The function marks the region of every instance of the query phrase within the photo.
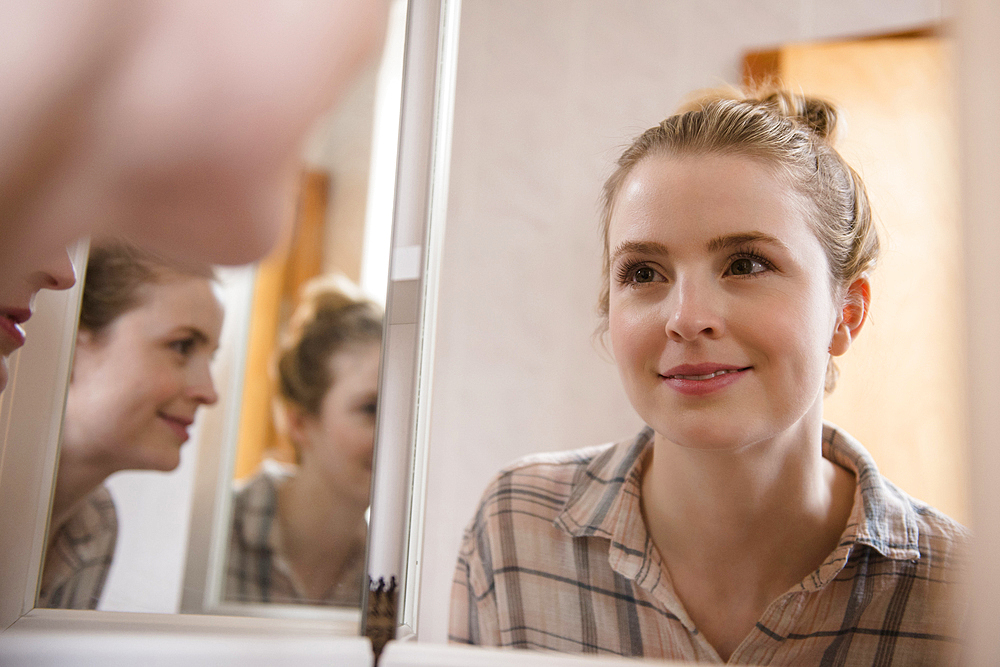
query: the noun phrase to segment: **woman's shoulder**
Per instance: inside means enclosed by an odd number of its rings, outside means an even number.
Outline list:
[[[635,445],[635,438],[617,443],[610,443],[577,449],[534,454],[522,457],[505,466],[493,476],[487,484],[474,517],[468,528],[474,533],[495,528],[498,521],[515,521],[521,529],[528,523],[554,527],[554,522],[572,500],[580,496],[595,480],[602,486],[615,475],[623,460],[628,458]]]
[[[554,498],[566,500],[574,484],[595,461],[616,447],[615,442],[577,449],[530,454],[517,459],[500,469],[488,482],[481,503],[486,504],[496,501],[504,491],[518,495],[543,492]]]
[[[234,494],[234,503],[239,504],[248,504],[272,503],[278,487],[295,475],[296,467],[292,465],[271,459],[264,459],[252,477],[237,481],[233,486]]]
[[[827,422],[824,433],[824,456],[850,470],[858,480],[861,507],[858,513],[861,537],[887,555],[899,558],[922,558],[928,563],[960,559],[970,540],[970,530],[940,510],[914,497],[883,475],[871,455],[862,444],[842,429]]]
[[[502,479],[523,475],[535,476],[539,475],[557,478],[576,475],[580,468],[586,468],[596,459],[616,446],[615,442],[598,445],[576,449],[530,454],[517,459],[502,468],[493,478],[494,482]]]
[[[883,477],[883,483],[890,492],[906,504],[914,520],[916,531],[921,543],[933,545],[935,550],[964,551],[972,537],[972,533],[967,527],[939,509],[912,496],[889,480]]]

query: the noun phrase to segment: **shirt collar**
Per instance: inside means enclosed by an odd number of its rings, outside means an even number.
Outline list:
[[[646,449],[652,446],[653,430],[647,426],[634,439],[604,448],[577,474],[569,496],[554,524],[574,537],[597,536],[612,540],[612,551],[620,551],[620,558],[612,557],[623,568],[637,573],[648,570],[651,545],[640,510],[640,485]],[[845,432],[825,422],[823,432],[823,456],[855,474],[857,482],[854,506],[838,548],[815,574],[815,586],[822,586],[842,569],[853,546],[859,544],[869,546],[888,558],[911,560],[919,558],[917,516],[911,499],[880,474],[874,461],[861,444]]]
[[[856,439],[829,423],[825,423],[823,435],[823,457],[854,473],[856,480],[855,503],[841,542],[849,541],[867,545],[888,558],[902,560],[912,560],[920,558],[919,545],[918,516],[912,499],[897,487],[881,475],[872,457]]]
[[[633,440],[602,448],[575,477],[569,496],[554,524],[575,537],[594,536],[611,537],[615,534],[623,506],[639,505],[639,483],[641,479],[643,455],[648,447],[652,446],[653,430],[646,426]]]

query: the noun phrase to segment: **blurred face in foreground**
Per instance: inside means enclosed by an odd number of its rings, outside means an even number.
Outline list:
[[[238,2],[234,0],[85,0],[70,3],[42,1],[0,3],[0,63],[0,87],[4,99],[0,113],[0,305],[23,301],[23,280],[74,239],[93,233],[114,235],[170,257],[210,263],[241,264],[262,256],[278,238],[290,199],[301,142],[316,118],[334,103],[373,47],[380,43],[386,8],[385,0],[339,0]]]

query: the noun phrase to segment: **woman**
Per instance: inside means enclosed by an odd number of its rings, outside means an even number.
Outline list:
[[[122,470],[173,470],[180,463],[180,452],[199,408],[218,400],[208,366],[219,342],[223,313],[212,287],[212,273],[208,267],[173,264],[115,241],[93,245],[87,268],[76,347],[66,405],[48,546],[38,607],[96,608],[112,560],[117,534],[115,506],[103,482],[109,475]]]
[[[9,373],[7,365],[8,357],[25,343],[26,337],[22,326],[31,316],[35,296],[41,289],[62,290],[70,288],[75,282],[75,274],[65,249],[60,249],[36,265],[32,265],[16,272],[9,272],[0,289],[0,393],[6,387]]]
[[[278,388],[280,396],[279,419],[297,453],[298,465],[289,470],[267,460],[257,474],[236,492],[224,599],[243,602],[300,603],[358,606],[366,576],[364,562],[375,420],[382,319],[381,308],[361,296],[347,280],[323,277],[308,283],[277,357]]]
[[[827,103],[780,92],[757,98],[711,98],[645,132],[626,150],[605,186],[602,225],[606,263],[600,309],[627,396],[648,427],[633,440],[596,448],[527,458],[502,471],[490,486],[462,541],[452,599],[451,640],[469,643],[751,664],[940,664],[956,660],[954,581],[967,530],[907,495],[884,478],[859,442],[822,420],[824,393],[832,390],[837,376],[831,358],[844,354],[861,331],[870,305],[869,277],[880,250],[863,183],[832,146],[837,111]]]

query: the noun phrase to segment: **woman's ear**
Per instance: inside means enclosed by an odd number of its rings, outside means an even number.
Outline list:
[[[285,403],[280,406],[283,412],[283,424],[287,431],[288,437],[299,451],[307,447],[309,443],[309,427],[315,419],[301,408],[296,405],[289,403]]]
[[[94,348],[96,341],[96,334],[91,330],[80,327],[78,327],[76,338],[72,365],[70,371],[69,383],[72,385],[77,375],[77,366],[84,368],[89,357],[88,354]],[[85,370],[80,372],[86,372]]]
[[[844,355],[853,341],[859,333],[866,320],[871,299],[871,293],[870,282],[866,273],[851,282],[844,295],[841,308],[831,342],[830,351],[831,355],[836,356]]]
[[[76,338],[76,348],[87,348],[93,344],[96,335],[88,329],[78,327]]]

